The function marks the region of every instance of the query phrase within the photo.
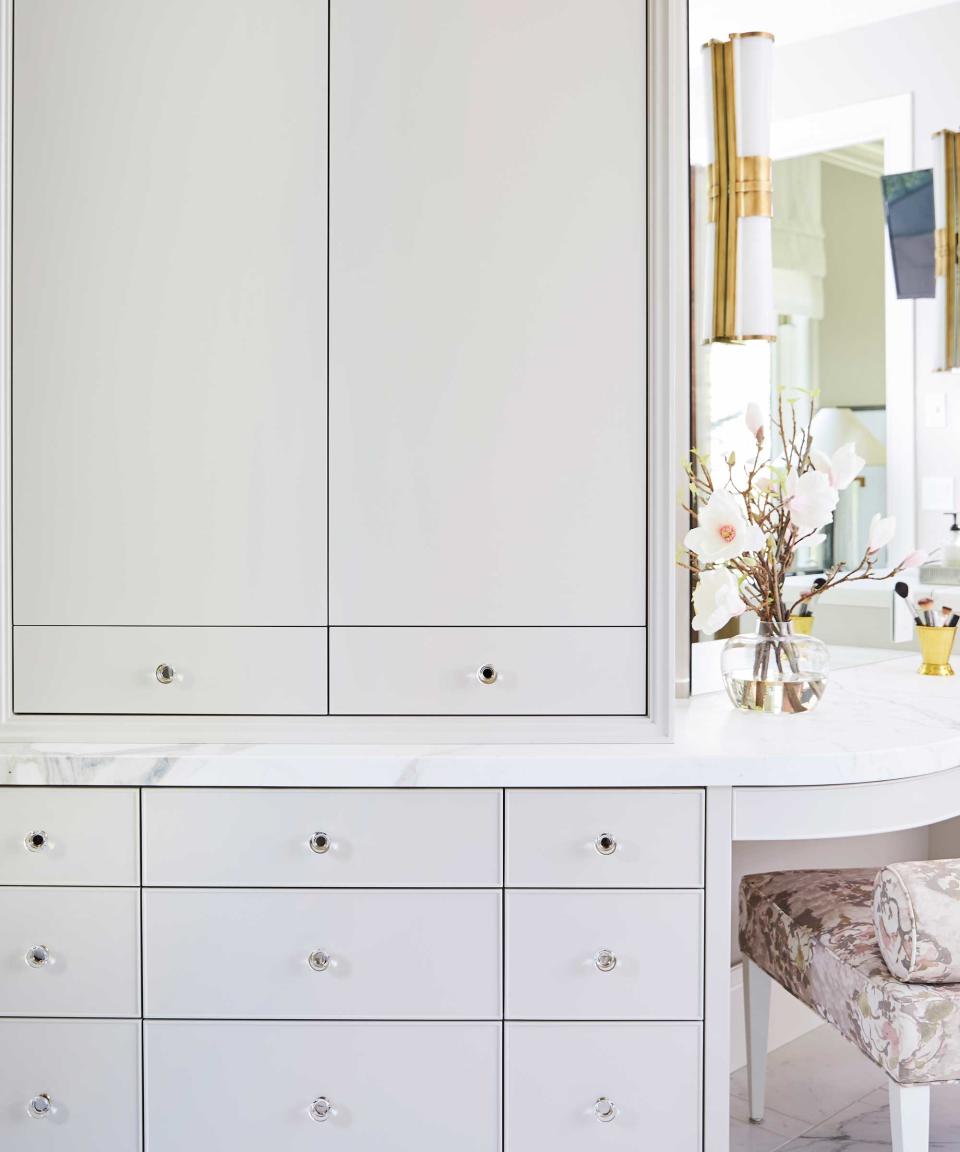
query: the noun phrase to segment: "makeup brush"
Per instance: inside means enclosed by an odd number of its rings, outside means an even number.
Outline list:
[[[813,609],[818,597],[812,595],[808,600],[804,601],[800,609],[799,615],[804,616],[808,616],[813,615]],[[820,577],[813,581],[812,588],[812,592],[817,592],[826,582],[826,577]]]
[[[933,597],[923,597],[918,599],[917,606],[923,618],[925,625],[929,627],[934,626],[934,601]]]
[[[915,621],[915,625],[923,626],[923,621],[918,611],[917,607],[912,601],[909,594],[909,587],[905,581],[898,581],[895,586],[895,593],[904,601]]]
[[[949,622],[947,626],[950,627],[957,627],[958,622],[960,622],[960,614],[954,613],[950,618]]]
[[[948,606],[941,606],[941,626],[946,627],[951,626],[950,621],[954,615],[953,609]]]

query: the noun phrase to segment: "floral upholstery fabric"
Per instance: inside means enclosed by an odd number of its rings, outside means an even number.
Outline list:
[[[740,887],[740,950],[786,989],[829,1022],[899,1083],[910,1084],[960,1080],[960,986],[907,984],[892,977],[879,950],[873,915],[875,869],[774,872],[744,877]]]
[[[876,877],[873,910],[880,951],[891,973],[901,980],[918,983],[943,984],[960,982],[960,859],[893,864],[883,868]]]

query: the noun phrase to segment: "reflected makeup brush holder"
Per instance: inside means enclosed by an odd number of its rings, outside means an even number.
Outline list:
[[[919,640],[922,662],[917,671],[922,675],[946,677],[955,675],[950,661],[950,657],[957,631],[956,627],[934,627],[918,625],[916,629]]]

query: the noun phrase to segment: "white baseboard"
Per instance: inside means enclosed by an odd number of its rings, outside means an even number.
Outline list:
[[[816,1014],[774,982],[772,986],[768,1051],[772,1051],[819,1026],[823,1021]],[[744,1017],[743,971],[742,963],[731,967],[731,1000],[730,1061],[731,1072],[746,1065],[746,1051]]]

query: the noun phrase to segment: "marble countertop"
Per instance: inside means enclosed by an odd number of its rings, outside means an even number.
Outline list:
[[[673,744],[446,745],[196,744],[144,745],[8,744],[0,754],[0,784],[93,784],[97,785],[557,787],[568,786],[772,786],[858,783],[919,776],[960,766],[960,677],[940,679],[917,676],[916,654],[835,671],[819,708],[807,715],[782,717],[737,713],[722,692],[678,702]]]

